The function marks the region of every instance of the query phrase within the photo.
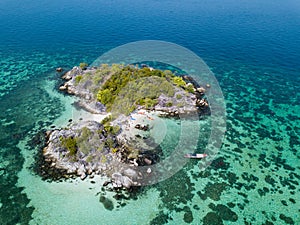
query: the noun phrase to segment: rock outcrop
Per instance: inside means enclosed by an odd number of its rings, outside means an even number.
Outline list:
[[[66,128],[47,131],[45,135],[46,139],[46,144],[43,150],[42,159],[44,163],[40,169],[43,177],[56,179],[74,177],[80,177],[82,180],[98,174],[110,177],[111,181],[104,184],[106,185],[110,184],[115,188],[128,188],[139,185],[138,181],[144,175],[138,173],[136,169],[140,166],[149,166],[158,162],[161,153],[157,147],[155,151],[150,151],[137,144],[143,142],[147,146],[156,145],[152,139],[144,136],[140,133],[135,133],[133,137],[140,140],[126,140],[126,132],[131,132],[136,129],[139,132],[149,133],[152,128],[149,124],[138,123],[133,126],[122,126],[117,129],[110,124],[103,125],[98,121],[81,121]],[[209,111],[209,107],[207,102],[204,97],[206,89],[197,85],[193,79],[187,76],[182,77],[187,83],[186,87],[193,91],[188,93],[184,88],[174,87],[175,92],[174,96],[168,96],[162,93],[157,99],[157,104],[150,108],[140,105],[137,108],[149,112],[155,112],[162,117],[179,117],[183,115],[199,113],[199,111]],[[80,100],[75,105],[80,107],[93,114],[101,114],[106,113],[106,109],[105,105],[97,101],[95,94],[99,85],[103,84],[108,78],[102,77],[95,79],[95,75],[100,68],[87,68],[83,70],[79,67],[75,67],[63,75],[63,79],[67,81],[58,89],[67,93],[77,96]],[[114,124],[127,123],[121,114],[118,118],[114,118]],[[153,172],[149,167],[145,173],[148,177]],[[153,118],[145,114],[147,119],[153,120]],[[94,79],[93,82],[86,78]],[[134,147],[131,145],[135,143]]]

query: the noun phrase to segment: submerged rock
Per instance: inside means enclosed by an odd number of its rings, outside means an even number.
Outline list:
[[[61,67],[59,67],[57,68],[56,69],[57,72],[62,72],[63,70],[63,68]]]
[[[101,196],[99,200],[103,205],[105,209],[110,210],[110,211],[114,209],[114,205],[112,201],[109,199],[103,196]]]

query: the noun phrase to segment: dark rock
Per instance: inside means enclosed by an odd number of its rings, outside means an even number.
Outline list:
[[[209,212],[203,219],[203,225],[224,225],[224,224],[220,216],[217,214],[213,212]]]
[[[171,218],[162,211],[160,212],[159,213],[153,220],[152,218],[152,222],[151,220],[150,225],[166,224],[167,224],[169,219]]]
[[[284,206],[288,206],[287,202],[285,200],[281,200],[281,202]]]
[[[212,161],[211,165],[210,165],[213,169],[217,170],[218,169],[223,169],[227,170],[229,167],[229,163],[227,163],[223,157],[220,157]]]
[[[56,69],[57,72],[62,72],[63,70],[63,68],[59,67],[57,68]]]
[[[215,207],[215,210],[222,219],[225,220],[234,222],[237,221],[238,217],[236,213],[224,205],[220,204]]]
[[[296,202],[294,199],[290,198],[289,197],[289,201],[295,204]]]
[[[263,225],[273,225],[275,224],[269,221],[265,221],[267,222],[263,223]]]
[[[271,185],[273,186],[274,185],[277,183],[270,175],[268,175],[265,177],[265,181]]]
[[[101,196],[99,200],[103,205],[105,209],[112,211],[114,208],[113,202],[107,198],[103,196]]]
[[[198,194],[202,199],[206,199],[207,197],[211,198],[211,199],[216,201],[220,200],[220,196],[222,192],[226,189],[227,185],[226,183],[214,183],[209,182],[205,187],[204,189],[205,191],[204,196],[199,190]]]
[[[143,125],[142,128],[142,130],[147,131],[149,130],[149,125]]]
[[[227,203],[227,204],[230,208],[234,208],[235,206],[235,204],[231,202]]]
[[[185,211],[183,220],[187,223],[192,223],[194,219],[193,216],[192,212],[189,207],[185,206],[183,210]]]
[[[285,222],[287,224],[295,224],[292,218],[290,217],[285,216],[284,214],[280,214],[279,218]]]
[[[265,196],[267,194],[261,189],[259,189],[257,190],[259,195],[261,196]]]
[[[135,128],[140,130],[147,131],[149,130],[149,125],[145,125],[137,124],[136,123]]]
[[[195,205],[192,207],[196,210],[200,210],[200,207],[197,205]]]
[[[111,183],[110,181],[105,181],[103,184],[104,187]]]

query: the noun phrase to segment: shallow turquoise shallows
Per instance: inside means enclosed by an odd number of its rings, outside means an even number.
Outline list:
[[[279,1],[275,0],[258,1],[236,0],[142,0],[138,1],[120,0],[94,0],[88,1],[70,0],[34,1],[0,0],[0,203],[0,224],[78,225],[127,224],[203,224],[207,225],[230,224],[300,224],[300,55],[300,2],[296,0]],[[108,50],[123,44],[141,40],[159,40],[175,43],[191,50],[204,60],[217,78],[224,95],[226,106],[226,133],[220,150],[210,166],[202,172],[199,168],[199,161],[191,160],[174,176],[157,184],[141,188],[130,194],[117,194],[101,187],[102,178],[96,177],[93,181],[80,179],[58,182],[43,181],[36,173],[37,157],[42,145],[42,137],[46,129],[65,126],[80,110],[73,107],[74,98],[57,91],[62,81],[55,68],[62,67],[65,71],[82,62],[91,63]],[[160,146],[166,155],[171,154],[181,128],[175,120],[166,120],[167,131],[165,140]],[[199,150],[204,149],[210,128],[206,121],[199,121],[202,125],[198,145]]]

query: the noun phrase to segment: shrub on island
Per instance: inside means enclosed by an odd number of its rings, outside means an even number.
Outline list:
[[[69,155],[71,156],[75,156],[77,152],[77,139],[74,137],[70,137],[64,138],[66,137],[60,137],[60,139],[62,146],[68,150],[69,151]]]
[[[114,73],[109,76],[99,90],[96,95],[98,101],[105,105],[108,111],[111,111],[113,107],[118,107],[119,111],[127,115],[136,109],[140,105],[149,108],[154,107],[158,102],[158,98],[162,93],[172,98],[175,93],[175,82],[179,85],[185,85],[186,83],[180,78],[174,80],[175,76],[171,71],[152,70],[148,68],[143,68],[141,69],[130,66],[120,66],[119,64],[117,68],[115,64]]]
[[[75,77],[75,85],[78,85],[79,83],[82,79],[83,78],[82,75],[79,75]]]
[[[84,62],[81,62],[79,65],[80,68],[84,70],[85,69],[87,68],[88,64]]]

